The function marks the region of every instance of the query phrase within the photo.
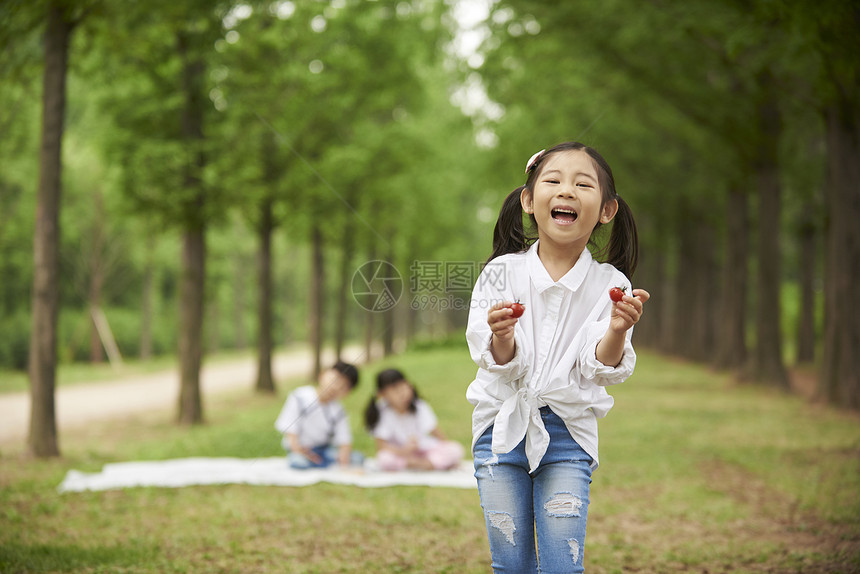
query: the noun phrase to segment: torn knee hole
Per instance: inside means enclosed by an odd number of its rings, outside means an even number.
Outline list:
[[[509,513],[491,511],[487,513],[490,524],[502,533],[510,544],[515,546],[514,534],[516,529],[513,519]]]
[[[579,517],[583,502],[581,498],[569,492],[563,492],[557,494],[544,504],[544,508],[547,512],[549,516],[558,517]]]
[[[494,479],[494,467],[499,464],[499,459],[497,454],[492,454],[494,455],[483,464],[487,469],[490,477]]]
[[[579,560],[580,550],[580,545],[578,540],[574,539],[570,539],[568,542],[572,559],[574,564],[577,564]]]

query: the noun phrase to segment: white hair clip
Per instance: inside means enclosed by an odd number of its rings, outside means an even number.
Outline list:
[[[543,149],[531,156],[527,163],[525,173],[528,174],[535,165],[539,159],[546,150],[547,149]]]

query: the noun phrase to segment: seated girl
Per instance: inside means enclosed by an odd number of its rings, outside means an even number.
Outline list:
[[[375,438],[377,446],[377,461],[381,470],[395,471],[407,469],[422,470],[446,470],[459,466],[465,450],[458,442],[446,440],[438,425],[436,415],[430,406],[419,397],[414,387],[398,369],[387,369],[377,375],[377,395],[370,400],[365,412],[365,422],[368,429]]]

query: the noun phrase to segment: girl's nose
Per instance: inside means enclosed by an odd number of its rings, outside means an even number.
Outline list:
[[[575,196],[575,187],[567,185],[561,185],[558,192],[558,197],[562,197],[569,198]]]

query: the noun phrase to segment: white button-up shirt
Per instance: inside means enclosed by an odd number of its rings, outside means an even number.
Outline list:
[[[432,408],[424,401],[420,399],[415,401],[416,412],[399,413],[388,405],[384,400],[377,401],[377,406],[380,414],[378,423],[371,433],[374,437],[402,446],[408,445],[413,439],[421,450],[429,450],[438,444],[439,440],[430,434],[438,427],[438,420]]]
[[[296,434],[300,445],[307,448],[329,445],[341,446],[352,444],[352,435],[347,414],[339,401],[320,402],[317,387],[308,385],[296,388],[288,397],[274,425],[282,435]],[[287,448],[289,444],[285,437],[282,443]]]
[[[613,286],[626,286],[629,294],[631,286],[626,276],[611,265],[595,262],[588,249],[584,249],[575,266],[557,282],[553,281],[537,254],[537,241],[526,252],[500,256],[485,266],[473,291],[466,335],[472,358],[479,367],[476,377],[467,389],[467,399],[475,406],[472,423],[473,443],[493,424],[493,453],[508,453],[524,439],[531,473],[537,468],[549,444],[549,435],[542,422],[539,409],[546,405],[564,421],[572,437],[593,459],[593,469],[598,465],[597,418],[605,417],[615,401],[603,387],[623,382],[633,373],[636,357],[631,342],[632,329],[628,330],[622,361],[615,367],[605,365],[596,359],[596,346],[608,329],[612,306],[608,291]],[[496,364],[490,350],[492,333],[487,321],[489,307],[502,300],[522,302],[526,309],[515,328],[516,351],[513,359],[504,365]]]

